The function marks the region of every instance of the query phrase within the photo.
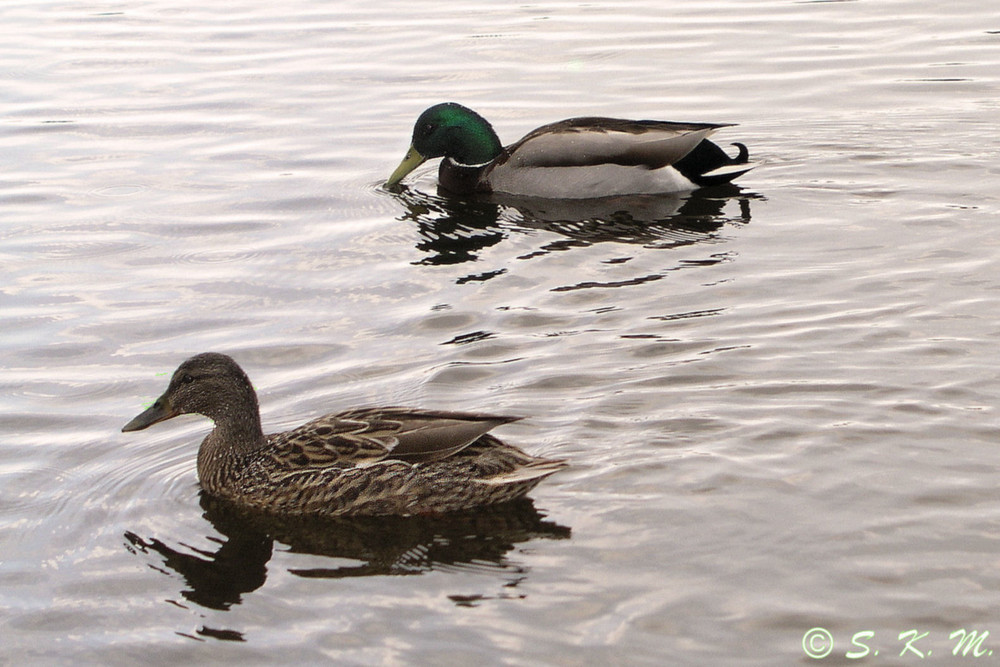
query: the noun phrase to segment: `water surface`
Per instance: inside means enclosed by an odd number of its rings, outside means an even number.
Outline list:
[[[2,114],[0,341],[0,659],[12,663],[255,663],[332,661],[338,664],[774,664],[807,661],[802,638],[814,626],[828,630],[839,662],[861,631],[872,661],[917,662],[900,633],[928,633],[910,646],[944,664],[961,629],[1000,633],[998,329],[1000,11],[979,2],[633,2],[447,6],[404,3],[234,3],[149,2],[9,3],[0,11],[5,102]],[[235,355],[255,382],[268,430],[287,428],[330,410],[379,403],[524,414],[499,434],[538,455],[569,458],[574,465],[537,488],[531,502],[433,521],[260,524],[199,497],[193,456],[209,424],[191,416],[133,435],[119,428],[158,394],[181,359],[208,349]],[[454,201],[439,197],[428,165],[396,196],[378,187],[402,156],[418,112],[445,99],[475,107],[509,143],[540,124],[583,113],[740,124],[715,135],[719,142],[744,141],[761,165],[732,187],[679,198],[639,198],[588,210],[547,202]]]

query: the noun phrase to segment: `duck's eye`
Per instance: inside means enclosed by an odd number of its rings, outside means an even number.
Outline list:
[[[189,374],[186,374],[182,376],[181,381],[183,384],[187,384],[193,382],[194,378]]]
[[[422,128],[422,133],[425,135],[430,135],[436,130],[436,126],[432,123],[426,123]]]

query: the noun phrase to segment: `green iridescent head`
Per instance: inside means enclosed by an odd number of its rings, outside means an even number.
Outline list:
[[[420,115],[415,124],[411,146],[403,160],[387,181],[386,186],[394,186],[427,159],[439,157],[449,158],[462,165],[482,165],[494,160],[502,152],[502,145],[490,124],[481,115],[457,103],[442,103],[429,108]]]

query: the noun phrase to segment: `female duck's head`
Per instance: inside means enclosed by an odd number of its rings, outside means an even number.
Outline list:
[[[182,414],[196,413],[208,417],[217,423],[231,421],[238,418],[259,423],[259,410],[256,394],[247,376],[231,357],[217,353],[203,353],[187,359],[174,373],[167,389],[150,407],[121,429],[126,432],[144,429],[154,424]]]

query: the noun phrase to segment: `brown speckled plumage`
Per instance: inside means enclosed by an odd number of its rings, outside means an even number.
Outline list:
[[[249,507],[282,514],[351,515],[406,515],[454,511],[508,501],[525,495],[544,478],[567,465],[563,461],[533,457],[487,433],[496,426],[515,421],[516,417],[397,408],[363,408],[327,415],[290,431],[264,436],[261,426],[256,394],[243,370],[229,356],[206,352],[187,359],[175,372],[167,390],[152,406],[125,426],[122,431],[135,431],[180,414],[199,413],[215,421],[215,429],[203,440],[198,453],[198,474],[202,487],[209,493]]]

